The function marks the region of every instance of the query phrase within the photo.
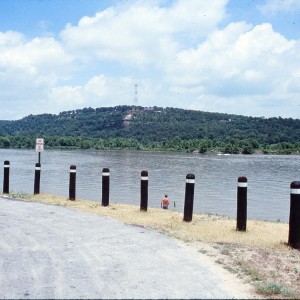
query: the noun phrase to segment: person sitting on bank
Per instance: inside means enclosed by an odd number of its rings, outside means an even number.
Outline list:
[[[164,209],[168,209],[169,204],[168,195],[164,195],[166,196],[161,200],[161,207]]]

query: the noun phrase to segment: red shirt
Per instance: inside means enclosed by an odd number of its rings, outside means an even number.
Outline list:
[[[169,205],[169,201],[168,198],[163,198],[161,202],[163,206],[168,206]]]

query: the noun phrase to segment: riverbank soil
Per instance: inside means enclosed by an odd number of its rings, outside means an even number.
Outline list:
[[[183,214],[174,211],[150,208],[147,212],[140,212],[139,208],[134,206],[113,204],[108,207],[102,207],[101,203],[83,200],[69,201],[65,198],[51,195],[42,195],[28,196],[16,195],[17,197],[24,198],[28,201],[33,201],[76,209],[99,215],[109,216],[125,223],[154,229],[160,232],[182,241],[189,247],[227,271],[230,275],[242,281],[246,290],[249,284],[253,287],[250,298],[300,299],[300,251],[292,249],[286,245],[288,237],[288,224],[248,220],[247,232],[236,232],[236,221],[225,216],[213,215],[193,215],[193,222],[183,222]]]

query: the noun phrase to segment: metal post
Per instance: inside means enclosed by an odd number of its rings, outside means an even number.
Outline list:
[[[10,166],[10,162],[8,161],[4,161],[4,171],[3,188],[3,193],[5,194],[9,194],[9,180]]]
[[[194,174],[187,174],[186,178],[185,197],[184,212],[184,216],[183,220],[186,222],[188,222],[192,221],[193,209],[194,196],[195,176]]]
[[[39,194],[40,192],[40,179],[41,169],[41,165],[40,163],[36,163],[35,167],[35,171],[34,186],[34,194]]]
[[[141,195],[140,210],[143,211],[147,211],[148,201],[148,171],[145,171],[145,170],[141,172],[141,189],[140,191]]]
[[[110,177],[109,168],[103,168],[102,173],[102,206],[109,206],[109,191]]]
[[[69,189],[69,200],[73,200],[73,202],[76,198],[76,167],[75,165],[71,165],[70,168],[70,172]]]
[[[291,183],[290,188],[290,206],[289,227],[289,232],[288,243],[291,247],[296,249],[300,249],[300,181],[295,181]]]
[[[247,178],[243,176],[242,176],[238,178],[237,189],[237,219],[236,230],[239,231],[246,231],[247,219]]]

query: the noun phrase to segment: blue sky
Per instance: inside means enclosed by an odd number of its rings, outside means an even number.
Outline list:
[[[0,119],[18,119],[29,114],[54,113],[86,107],[96,107],[134,104],[135,84],[138,85],[138,105],[172,107],[255,116],[300,118],[300,0],[294,0],[110,0],[0,0]]]

